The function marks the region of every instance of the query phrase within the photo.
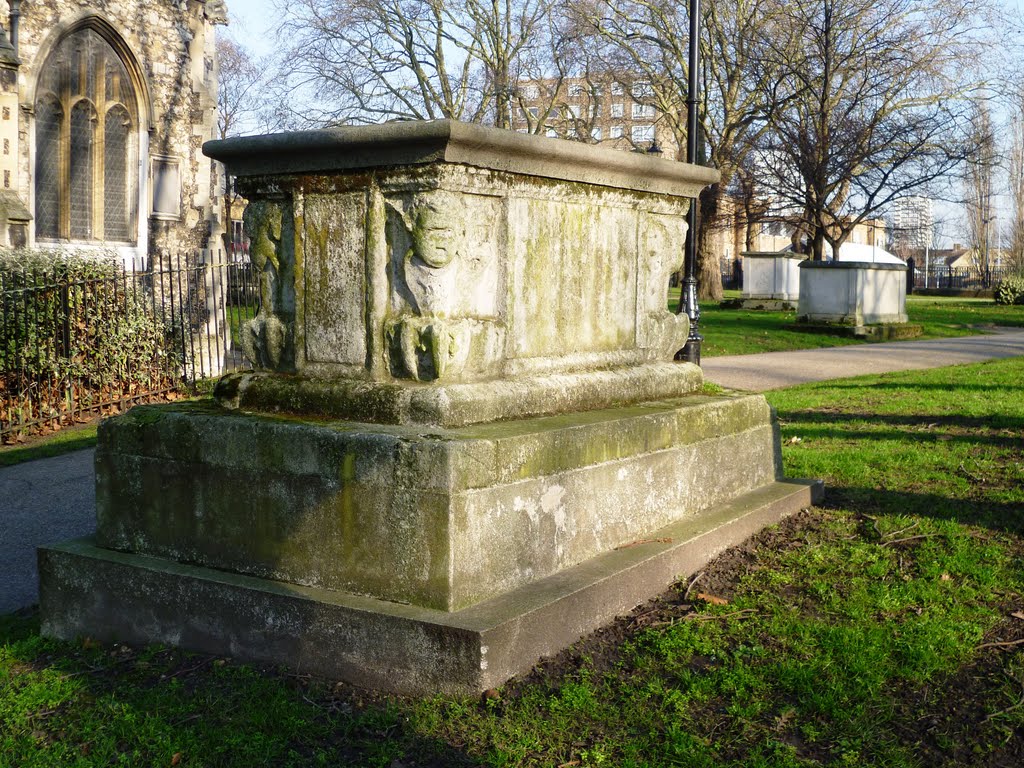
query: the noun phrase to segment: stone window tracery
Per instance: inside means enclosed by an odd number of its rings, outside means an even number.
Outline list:
[[[67,35],[48,56],[41,70],[35,106],[35,207],[36,237],[45,240],[75,240],[99,242],[135,243],[137,228],[138,177],[130,172],[138,156],[138,116],[135,90],[124,63],[109,42],[94,29],[86,27]]]

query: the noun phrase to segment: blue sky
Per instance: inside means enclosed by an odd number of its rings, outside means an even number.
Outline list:
[[[233,37],[257,55],[271,54],[275,47],[276,38],[274,21],[278,14],[275,10],[275,0],[227,0],[230,23],[228,29]]]
[[[227,0],[230,21],[229,30],[231,35],[256,55],[267,55],[274,51],[279,41],[277,26],[280,12],[274,8],[276,4],[285,0]],[[957,234],[962,214],[959,206],[937,203],[936,216],[947,220],[943,233],[946,240],[963,240]],[[1024,10],[1024,0],[1002,0],[1006,7]]]

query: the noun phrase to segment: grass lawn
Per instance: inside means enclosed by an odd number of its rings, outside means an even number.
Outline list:
[[[1024,467],[1024,359],[816,384],[769,393],[780,415],[787,475],[824,477],[830,492],[823,508],[806,511],[717,559],[691,584],[682,584],[484,699],[379,697],[353,688],[166,649],[41,640],[34,615],[0,617],[0,766],[379,766],[386,768],[421,766],[1018,766],[1024,764]]]
[[[51,457],[77,450],[96,446],[98,419],[71,427],[66,427],[55,433],[37,437],[29,437],[24,444],[0,445],[0,467],[9,466],[31,460]]]
[[[702,356],[734,355],[870,343],[850,338],[791,330],[785,327],[795,322],[796,312],[775,312],[719,308],[717,301],[701,305],[700,330],[705,339],[702,348]],[[942,338],[975,334],[983,331],[985,327],[994,325],[1024,327],[1024,306],[999,306],[989,299],[967,299],[955,297],[932,297],[912,296],[906,301],[909,321],[923,326],[923,338]],[[727,297],[738,298],[739,292],[729,291]],[[674,312],[676,302],[672,301],[670,306]]]
[[[794,331],[783,327],[795,321],[795,312],[773,312],[721,309],[716,302],[701,306],[701,332],[705,339],[701,354],[706,357],[824,347],[867,343],[859,340],[823,334]],[[924,339],[975,334],[986,326],[996,325],[1024,327],[1024,306],[997,307],[991,300],[912,296],[908,300],[908,312],[911,322],[922,324],[925,329]],[[0,446],[0,467],[59,454],[95,445],[95,424],[70,434],[60,433],[51,437],[30,439],[26,445]],[[252,318],[255,310],[250,307],[238,307],[228,306],[232,337],[237,339],[241,324]],[[212,382],[204,382],[199,385],[200,392],[212,392]],[[726,291],[727,298],[738,298],[739,291]],[[670,310],[675,311],[677,297],[670,299]]]
[[[229,304],[226,308],[230,330],[230,338],[235,340],[236,345],[241,337],[241,327],[247,322],[255,318],[257,309],[255,306]]]

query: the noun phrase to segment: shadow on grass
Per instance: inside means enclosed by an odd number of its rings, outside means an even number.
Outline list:
[[[409,714],[415,703],[268,667],[237,664],[229,659],[166,648],[100,644],[91,641],[63,642],[39,639],[39,618],[33,609],[0,617],[0,645],[14,664],[14,675],[8,679],[12,691],[27,687],[40,693],[47,688],[46,705],[20,714],[31,727],[8,733],[12,763],[26,768],[70,764],[86,766],[131,763],[136,765],[297,766],[401,766],[405,768],[478,768],[481,764],[456,747],[418,732]],[[10,706],[19,706],[18,696]]]
[[[931,414],[909,415],[851,411],[800,410],[786,412],[781,418],[789,434],[805,438],[881,441],[948,442],[984,445],[1005,449],[1024,449],[1024,418],[1003,415],[970,417],[957,414]],[[888,426],[895,429],[882,429],[875,426],[866,429],[850,428],[850,424],[857,423]]]
[[[827,510],[846,512],[854,511],[871,515],[885,514],[906,516],[910,515],[986,528],[995,531],[1024,536],[1024,504],[994,502],[987,498],[975,499],[953,498],[939,494],[912,492],[852,486],[826,487],[826,496],[820,507]]]
[[[945,382],[904,384],[899,382],[873,381],[867,384],[853,380],[845,380],[836,382],[832,381],[822,382],[817,386],[823,389],[843,391],[849,390],[864,391],[931,391],[948,392],[954,387],[956,391],[973,392],[1018,394],[1021,390],[1020,385],[1008,384],[988,384],[980,383],[976,384],[957,382],[955,386]]]

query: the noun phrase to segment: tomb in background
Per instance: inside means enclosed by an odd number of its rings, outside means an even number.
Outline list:
[[[906,264],[898,263],[841,260],[835,261],[807,261],[800,262],[800,294],[798,310],[798,322],[839,324],[861,329],[869,325],[907,323],[906,304]]]
[[[786,250],[777,252],[743,252],[743,283],[740,300],[731,304],[736,307],[752,309],[782,310],[795,309],[799,296],[799,263],[807,256]]]

